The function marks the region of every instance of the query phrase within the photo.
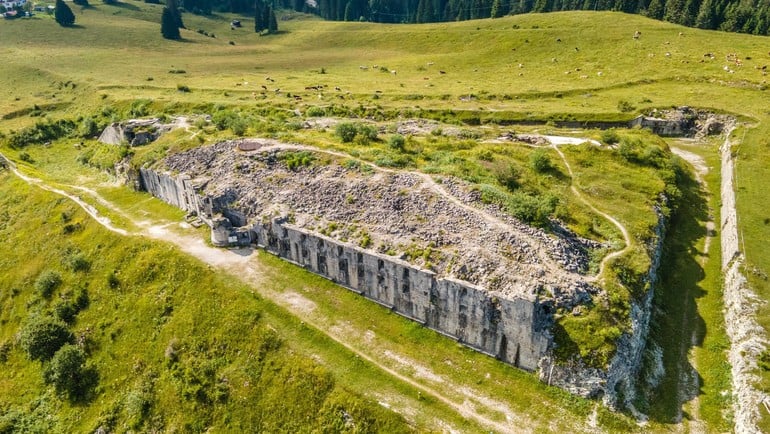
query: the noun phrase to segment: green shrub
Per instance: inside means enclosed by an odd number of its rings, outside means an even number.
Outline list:
[[[72,302],[68,301],[59,301],[54,307],[55,316],[64,323],[71,324],[73,323],[78,312],[77,308]]]
[[[76,272],[80,271],[85,272],[89,271],[91,267],[91,263],[88,259],[83,253],[79,252],[70,252],[64,256],[63,260],[63,264],[73,271]]]
[[[95,136],[99,131],[99,127],[97,123],[93,118],[89,116],[83,119],[79,127],[78,134],[81,137],[86,138]]]
[[[129,110],[129,115],[133,117],[143,117],[149,115],[149,108],[152,100],[146,99],[140,99],[133,102]]]
[[[617,107],[620,112],[625,113],[632,112],[636,107],[632,105],[629,101],[624,100],[620,100]]]
[[[507,211],[520,220],[539,227],[543,227],[547,226],[549,222],[548,218],[552,215],[555,210],[558,203],[558,197],[549,195],[547,196],[535,196],[522,192],[514,192],[511,196],[506,205]]]
[[[338,123],[335,129],[335,134],[341,139],[343,143],[349,143],[355,140],[357,144],[365,145],[377,139],[378,133],[376,126],[358,123],[358,124],[348,122]]]
[[[343,143],[349,143],[353,141],[357,133],[357,129],[354,124],[345,122],[346,123],[339,123],[335,128],[335,134],[341,139]]]
[[[633,139],[628,138],[621,140],[618,150],[622,157],[629,162],[637,164],[659,168],[663,167],[667,164],[668,160],[663,149],[653,144],[645,142],[637,138]]]
[[[603,131],[601,135],[601,141],[607,145],[611,145],[616,144],[620,142],[620,137],[617,132],[613,129],[609,129]]]
[[[63,345],[73,342],[74,338],[72,334],[64,323],[59,320],[49,316],[34,316],[26,323],[19,336],[19,343],[21,347],[27,354],[30,359],[45,361],[50,359]]]
[[[322,107],[314,106],[310,106],[306,111],[306,116],[313,117],[321,117],[325,115],[325,111]]]
[[[520,187],[520,173],[518,168],[511,164],[507,165],[499,165],[493,169],[493,173],[499,184],[507,188],[508,190],[513,191]]]
[[[53,356],[50,362],[46,367],[43,373],[44,381],[49,384],[53,385],[58,394],[65,395],[72,401],[82,401],[98,381],[98,375],[95,369],[86,367],[86,357],[84,351],[80,348],[71,344],[66,344],[59,349]]]
[[[303,151],[299,152],[288,152],[281,154],[279,158],[286,164],[289,169],[293,171],[299,168],[303,167],[310,166],[315,159],[315,156],[311,153],[307,151]]]
[[[31,144],[40,144],[71,135],[76,129],[75,123],[71,120],[62,119],[55,121],[39,121],[33,126],[24,128],[12,135],[9,140],[9,146],[15,149],[19,149]]]
[[[548,172],[554,168],[553,164],[548,153],[545,149],[539,148],[534,151],[530,156],[530,165],[536,172],[541,173]]]
[[[40,295],[45,298],[49,298],[53,292],[62,282],[61,276],[57,272],[50,270],[45,270],[39,275],[34,284],[35,288]]]
[[[243,118],[237,117],[230,120],[229,126],[231,130],[234,134],[238,136],[242,136],[246,133],[248,126],[247,122]]]
[[[30,155],[26,152],[21,152],[19,155],[19,159],[22,161],[29,163],[34,163],[34,161]]]
[[[396,134],[389,137],[388,144],[390,148],[399,151],[403,151],[404,149],[405,142],[405,138],[401,135],[400,134]]]

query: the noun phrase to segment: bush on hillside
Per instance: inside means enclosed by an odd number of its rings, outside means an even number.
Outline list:
[[[549,171],[554,168],[553,164],[546,150],[544,149],[536,149],[530,156],[530,163],[533,170],[539,173],[544,173]]]
[[[61,276],[57,272],[49,270],[45,270],[39,275],[34,284],[35,288],[40,295],[44,298],[49,298],[53,292],[62,282]]]
[[[42,316],[38,315],[31,318],[20,332],[19,339],[19,344],[31,360],[35,360],[48,361],[63,345],[73,342],[74,337],[65,324],[59,320],[49,316]]]
[[[72,344],[66,344],[57,351],[44,371],[43,376],[46,383],[53,385],[57,393],[61,395],[66,395],[70,400],[75,402],[84,400],[87,396],[90,390],[95,386],[98,381],[98,374],[95,369],[86,366],[86,355],[82,349]]]
[[[71,9],[61,0],[56,0],[55,6],[55,10],[54,14],[56,22],[63,27],[70,27],[74,25],[75,21],[75,16]]]

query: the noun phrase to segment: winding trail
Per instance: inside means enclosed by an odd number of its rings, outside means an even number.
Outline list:
[[[625,244],[624,248],[610,253],[605,256],[600,263],[599,270],[596,275],[587,279],[595,281],[600,279],[606,266],[612,259],[620,256],[628,252],[632,245],[632,240],[625,226],[612,216],[598,209],[580,193],[572,182],[569,187],[572,192],[581,202],[595,213],[601,216],[613,224],[621,233],[624,239]],[[570,177],[574,181],[575,177],[570,165],[564,154],[559,148],[559,142],[554,140],[554,136],[544,136],[551,142],[551,146],[559,155],[564,163]],[[577,140],[573,141],[567,141],[566,144],[577,144],[586,142],[588,140],[582,140],[578,143]]]
[[[482,218],[488,224],[506,232],[511,231],[511,225],[492,215],[483,210],[467,204],[463,202],[451,193],[447,191],[428,174],[410,171],[402,171],[381,167],[369,162],[355,158],[348,154],[340,152],[321,149],[310,146],[280,143],[262,147],[254,151],[242,151],[246,152],[262,152],[274,150],[299,150],[325,154],[353,160],[369,165],[379,172],[397,174],[407,173],[421,178],[429,189],[454,205],[459,207]],[[571,274],[557,264],[542,245],[542,241],[519,230],[513,230],[517,235],[525,240],[536,252],[541,264],[547,268],[549,272],[554,273]],[[592,278],[585,276],[580,276],[588,280]]]
[[[138,221],[94,190],[79,186],[67,186],[67,187],[85,192],[100,204],[117,213],[142,230],[132,231],[118,227],[108,218],[100,214],[96,208],[76,195],[47,184],[42,180],[22,173],[13,162],[0,153],[0,160],[5,160],[12,173],[29,184],[72,200],[99,224],[108,230],[122,236],[143,236],[171,243],[184,252],[214,267],[241,277],[254,288],[261,287],[260,292],[276,303],[288,309],[294,314],[302,317],[304,321],[356,355],[397,379],[452,409],[465,418],[474,421],[487,429],[503,433],[525,433],[534,432],[532,428],[527,428],[527,418],[511,409],[503,403],[477,393],[471,388],[450,382],[444,377],[434,386],[416,381],[413,377],[403,374],[348,342],[342,334],[334,332],[333,328],[309,319],[284,299],[283,294],[265,289],[263,285],[259,285],[262,274],[260,267],[255,260],[253,249],[222,249],[209,246],[199,235],[185,235],[174,229],[179,223],[171,222],[155,223],[148,221]],[[494,412],[504,413],[505,421],[495,420],[485,415]],[[582,431],[593,431],[588,427],[575,425],[575,429]],[[446,391],[450,391],[456,399],[449,398]],[[480,405],[485,410],[479,411]],[[470,207],[476,212],[480,211]]]

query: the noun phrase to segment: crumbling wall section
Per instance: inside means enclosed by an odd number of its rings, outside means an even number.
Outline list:
[[[434,272],[418,268],[402,260],[366,250],[356,246],[338,241],[279,220],[265,223],[257,223],[250,228],[257,245],[281,257],[329,279],[385,306],[400,314],[452,338],[466,345],[523,369],[533,371],[547,350],[551,339],[548,327],[552,319],[546,309],[534,300],[501,298],[469,283],[449,278],[437,278]]]
[[[213,201],[208,197],[200,193],[202,190],[202,184],[194,181],[189,176],[182,174],[177,176],[173,176],[169,173],[157,172],[151,169],[144,168],[140,168],[140,184],[142,188],[161,200],[188,212],[199,216],[211,226],[210,221],[205,220],[211,218],[215,211]]]

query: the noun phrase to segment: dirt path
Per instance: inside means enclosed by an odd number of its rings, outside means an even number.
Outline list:
[[[260,148],[256,151],[246,151],[250,152],[263,152],[273,150],[301,150],[318,153],[322,153],[348,159],[352,159],[371,166],[377,171],[385,173],[408,173],[421,178],[428,189],[453,204],[469,212],[476,214],[489,224],[505,232],[514,232],[528,243],[535,251],[542,265],[546,267],[551,273],[569,273],[557,264],[542,245],[542,241],[514,229],[507,223],[481,209],[474,207],[463,202],[455,196],[447,191],[429,175],[417,172],[407,171],[400,171],[377,166],[367,161],[357,159],[348,154],[340,152],[325,150],[310,146],[289,144],[273,144]]]
[[[701,386],[699,378],[697,358],[689,356],[689,349],[695,347],[698,343],[698,330],[693,328],[690,336],[690,340],[681,342],[680,357],[680,374],[678,392],[677,420],[681,422],[683,418],[683,406],[689,402],[685,400],[690,396],[687,426],[690,432],[698,434],[708,432],[707,427],[700,417],[700,408],[699,391]],[[704,159],[698,155],[678,147],[671,146],[670,148],[673,153],[688,162],[693,168],[696,179],[704,191],[708,191],[708,187],[704,177],[710,172]],[[708,260],[708,254],[713,236],[712,235],[715,224],[709,211],[709,219],[706,223],[706,231],[703,252],[698,261],[702,268]],[[683,297],[689,303],[685,307],[680,327],[685,331],[693,319],[689,314],[694,308],[689,287]]]
[[[434,374],[428,375],[428,378],[442,378],[434,388],[399,372],[381,361],[347,342],[344,336],[317,321],[313,321],[299,311],[307,308],[297,306],[296,300],[287,299],[286,295],[264,289],[264,285],[259,285],[262,278],[260,267],[256,262],[253,249],[222,249],[211,247],[197,235],[187,235],[178,229],[190,229],[186,223],[138,221],[117,206],[100,195],[95,191],[84,187],[68,186],[85,192],[100,204],[117,213],[141,229],[136,232],[117,227],[106,217],[101,215],[96,208],[83,200],[78,196],[48,185],[42,180],[24,174],[9,160],[0,153],[0,158],[5,159],[14,174],[29,184],[73,200],[103,227],[122,236],[143,236],[171,243],[183,251],[214,267],[241,277],[254,287],[262,287],[260,293],[288,309],[294,314],[302,316],[306,323],[325,333],[328,337],[358,356],[392,376],[416,389],[422,394],[442,403],[455,411],[463,417],[474,421],[488,429],[503,433],[522,433],[533,432],[532,428],[527,428],[527,419],[513,411],[504,404],[493,399],[479,394],[470,388],[456,384],[449,384],[447,380]],[[506,420],[502,423],[484,415],[496,412],[504,414]],[[448,398],[444,391],[449,391],[462,401]],[[390,353],[390,358],[399,357]]]
[[[612,216],[599,210],[582,195],[573,183],[570,185],[570,189],[575,196],[585,205],[594,212],[609,221],[616,226],[623,236],[625,245],[623,249],[607,254],[601,261],[597,274],[590,279],[594,281],[600,279],[607,264],[614,258],[625,254],[631,247],[632,240],[625,226]],[[570,177],[574,180],[574,175],[570,165],[564,154],[558,147],[559,143],[551,141],[552,147],[559,155],[564,163]],[[569,144],[574,144],[574,142],[565,142]],[[586,142],[584,140],[579,143]]]

